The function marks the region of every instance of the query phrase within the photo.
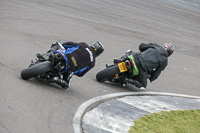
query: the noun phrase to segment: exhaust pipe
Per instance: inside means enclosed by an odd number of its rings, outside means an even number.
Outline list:
[[[59,62],[56,66],[56,69],[59,71],[61,71],[65,68],[65,64],[63,62]]]
[[[63,59],[63,57],[61,53],[56,53],[55,55],[55,59],[59,61]]]

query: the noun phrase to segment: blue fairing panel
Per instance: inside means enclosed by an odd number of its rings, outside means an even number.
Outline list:
[[[88,69],[89,67],[88,66],[80,70],[77,70],[75,73],[74,71],[74,75],[81,75],[84,71]]]
[[[80,47],[78,46],[72,46],[66,45],[64,46],[67,50],[66,49],[65,54],[71,53]]]

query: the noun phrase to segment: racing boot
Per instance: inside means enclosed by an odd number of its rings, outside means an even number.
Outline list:
[[[46,61],[48,61],[52,55],[51,53],[42,53],[44,54],[37,53],[36,56],[38,58],[41,60]]]
[[[70,82],[72,78],[73,74],[74,73],[67,72],[63,75],[63,80],[64,78],[67,83],[69,87],[70,86]]]
[[[122,62],[123,61],[124,61],[128,59],[128,55],[126,54],[124,55],[120,58]]]
[[[113,60],[114,64],[116,64],[122,62],[122,60],[118,58],[114,58],[114,62]],[[107,67],[107,66],[106,65],[106,67]]]
[[[41,53],[43,54],[38,53],[36,54],[36,58],[37,56],[40,60],[47,61],[51,58],[53,54],[58,48],[58,43],[55,43],[54,45],[53,43],[50,49],[47,53]]]
[[[53,82],[59,85],[64,89],[66,89],[70,86],[69,85],[66,81],[59,78],[56,78],[56,80],[55,78]]]
[[[119,63],[128,59],[128,55],[123,55],[123,56],[119,58],[115,58],[113,62],[115,63],[113,64]]]
[[[147,88],[143,87],[143,86],[139,81],[132,79],[126,78],[126,82],[130,84],[134,85],[140,89],[141,90],[145,90]]]

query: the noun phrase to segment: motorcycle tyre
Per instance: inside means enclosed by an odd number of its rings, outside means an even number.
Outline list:
[[[44,61],[46,62],[42,62],[32,66],[21,71],[21,75],[22,79],[27,80],[34,77],[38,76],[38,75],[46,72],[51,71],[51,62],[49,61]]]
[[[111,79],[116,75],[114,74],[119,74],[120,72],[119,67],[118,69],[118,65],[115,65],[111,66],[107,68],[106,68],[103,70],[97,73],[96,77],[97,81],[102,82],[107,81]]]

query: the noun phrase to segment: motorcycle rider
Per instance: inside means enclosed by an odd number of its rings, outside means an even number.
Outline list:
[[[136,53],[135,53],[131,51],[127,52],[124,56],[121,57],[121,60],[126,60],[131,53],[134,57],[135,63],[138,69],[139,74],[138,72],[137,78],[136,80],[131,78],[126,78],[124,82],[127,83],[129,83],[136,86],[137,87],[142,90],[142,89],[146,89],[147,84],[147,80],[149,77],[150,82],[152,82],[158,78],[162,70],[163,71],[165,69],[168,64],[168,58],[174,51],[174,47],[172,43],[164,43],[162,46],[156,43],[150,43],[144,44],[146,43],[141,43],[139,46],[139,48],[140,52]]]
[[[104,49],[103,45],[99,42],[97,41],[90,46],[84,42],[77,43],[75,42],[65,42],[61,45],[63,45],[65,49],[68,49],[66,55],[68,62],[67,67],[68,71],[63,74],[63,78],[54,78],[52,82],[56,83],[62,87],[63,88],[68,88],[69,86],[70,79],[71,79],[73,75],[77,75],[77,76],[81,77],[84,75],[95,66],[95,58],[101,54],[104,50]],[[41,54],[39,53],[36,55],[39,59],[44,60],[49,60],[54,52],[59,49],[59,47],[58,42],[54,44],[53,43],[49,51],[46,53]]]

